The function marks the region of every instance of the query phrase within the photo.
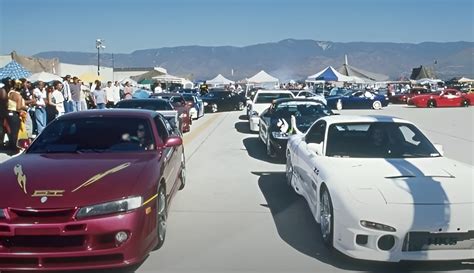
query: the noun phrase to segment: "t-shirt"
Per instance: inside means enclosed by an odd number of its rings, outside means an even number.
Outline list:
[[[105,87],[104,89],[106,93],[107,97],[107,100],[110,101],[115,102],[114,97],[114,87],[112,86],[110,87]]]
[[[56,104],[56,110],[57,110],[59,114],[61,114],[65,112],[64,103],[63,105],[64,99],[64,97],[61,91],[57,90],[54,90],[51,94],[53,103]]]
[[[95,90],[93,91],[93,95],[95,99],[96,104],[105,104],[107,102],[106,99],[106,93],[105,89],[101,89],[99,90]]]

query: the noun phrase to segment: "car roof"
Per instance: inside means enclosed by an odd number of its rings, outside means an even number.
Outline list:
[[[142,99],[138,99],[122,100],[116,103],[119,104],[129,103],[136,102],[156,102],[165,103],[169,103],[169,101],[164,99],[158,98],[146,98]]]
[[[406,120],[391,116],[375,115],[366,116],[348,115],[330,115],[332,116],[328,116],[321,118],[321,120],[325,120],[328,124],[347,123],[362,123],[383,122],[406,123],[413,124],[412,122]]]
[[[124,117],[145,118],[154,118],[158,113],[154,111],[141,109],[96,109],[92,110],[88,110],[68,113],[58,117],[59,120],[68,119],[84,118],[101,117],[118,117],[122,118]]]
[[[282,98],[274,100],[274,104],[285,103],[283,102],[298,101],[303,101],[314,102],[324,104],[324,103],[316,98],[317,99],[311,98]]]
[[[262,93],[266,94],[264,93],[289,93],[293,94],[290,90],[276,89],[272,90],[258,90],[256,94]]]
[[[161,93],[152,93],[151,96],[153,97],[157,97],[164,96],[162,97],[177,96],[182,96],[182,94],[181,93],[169,92],[165,92]]]

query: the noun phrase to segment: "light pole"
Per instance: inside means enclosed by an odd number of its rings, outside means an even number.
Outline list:
[[[98,52],[97,69],[97,75],[100,76],[100,49],[105,49],[106,47],[107,46],[103,45],[104,40],[98,39],[96,39],[96,47]]]

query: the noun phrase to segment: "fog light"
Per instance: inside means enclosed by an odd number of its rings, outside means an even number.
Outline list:
[[[368,242],[368,235],[357,235],[356,238],[356,243],[359,245],[366,245]]]
[[[117,233],[115,237],[117,243],[121,243],[120,244],[124,242],[128,239],[128,234],[126,232],[122,231],[121,231]]]
[[[395,244],[395,237],[391,235],[385,235],[381,237],[380,237],[378,241],[378,248],[384,251],[387,251],[393,248]]]

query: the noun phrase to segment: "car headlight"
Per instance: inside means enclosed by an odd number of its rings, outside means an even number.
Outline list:
[[[5,210],[4,209],[0,209],[0,219],[2,219],[6,218],[5,214]]]
[[[205,105],[203,106],[208,106],[208,103],[206,102],[202,103]]]
[[[365,220],[361,220],[360,223],[362,226],[367,228],[376,230],[392,232],[396,232],[396,229],[390,226],[374,222],[367,221]]]
[[[275,131],[276,132],[272,132],[273,137],[277,139],[287,139],[289,135],[289,134],[285,132],[281,132]]]
[[[185,113],[183,113],[179,116],[182,118],[188,117],[187,116],[187,114]]]
[[[75,218],[84,218],[117,213],[130,211],[141,207],[142,203],[142,197],[130,197],[130,198],[99,204],[91,206],[85,207],[80,208]]]

